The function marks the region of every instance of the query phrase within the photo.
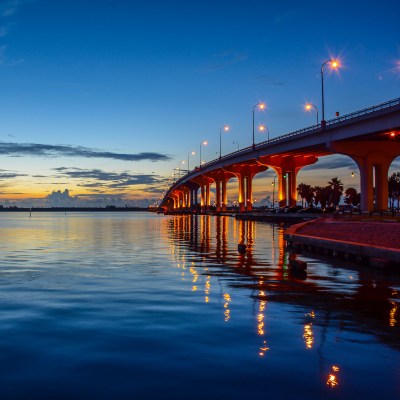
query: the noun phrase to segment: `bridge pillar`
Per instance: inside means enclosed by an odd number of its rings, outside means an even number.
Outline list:
[[[216,188],[216,211],[218,212],[222,211],[226,211],[227,201],[227,183],[231,178],[235,176],[233,173],[230,173],[222,169],[218,169],[218,170],[207,173],[208,178],[215,182]]]
[[[252,181],[255,175],[268,169],[268,167],[257,162],[251,161],[249,163],[233,165],[228,167],[224,167],[225,170],[233,174],[238,178],[239,184],[238,198],[239,208],[239,212],[251,211],[253,207]]]
[[[227,185],[228,179],[223,179],[221,183],[222,183],[222,211],[226,211],[227,209]]]
[[[361,211],[388,210],[388,171],[391,163],[396,157],[400,155],[400,142],[388,140],[389,141],[359,141],[337,142],[331,143],[330,147],[339,153],[351,157],[358,165],[360,172]]]
[[[174,195],[171,195],[171,197],[173,201],[173,209],[177,209],[179,205],[179,203],[178,198],[176,194],[172,194]]]
[[[221,211],[221,181],[218,180],[215,182],[216,186],[216,211],[219,212]]]
[[[205,213],[210,205],[210,186],[213,181],[209,178],[205,176],[201,176],[194,179],[194,183],[200,188],[200,204],[201,212]]]
[[[269,155],[267,156],[260,156],[259,159],[260,164],[269,166],[275,170],[278,176],[278,198],[280,207],[288,206],[295,206],[297,202],[297,173],[305,166],[313,164],[317,162],[318,158],[313,155],[301,155],[297,156],[289,155],[285,155],[273,156]]]

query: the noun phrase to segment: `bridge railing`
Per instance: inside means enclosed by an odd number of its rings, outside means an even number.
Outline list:
[[[224,161],[234,158],[240,155],[248,153],[265,146],[271,144],[296,136],[314,133],[322,129],[320,124],[316,124],[311,126],[287,133],[256,144],[255,146],[249,146],[223,156],[220,158],[207,162],[200,167],[196,167],[195,170],[199,169],[203,169],[218,163]],[[400,97],[392,100],[354,112],[341,116],[326,121],[326,126],[332,126],[342,122],[381,110],[395,106],[400,105]],[[175,186],[178,183],[185,180],[186,176],[190,175],[194,171],[192,170],[173,183],[171,187]]]

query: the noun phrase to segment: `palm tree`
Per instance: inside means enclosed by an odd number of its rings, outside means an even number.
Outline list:
[[[330,186],[320,187],[322,186],[316,186],[313,188],[314,196],[314,201],[315,205],[318,205],[318,202],[321,206],[321,208],[325,208],[329,200],[331,192],[331,190]]]
[[[314,196],[313,188],[309,185],[308,184],[300,183],[297,188],[297,191],[299,195],[302,199],[302,205],[304,208],[304,199],[308,205],[312,205]]]
[[[328,181],[328,185],[329,185],[331,189],[330,204],[334,206],[338,206],[343,192],[343,186],[342,182],[336,177],[334,178],[333,177],[329,183]]]

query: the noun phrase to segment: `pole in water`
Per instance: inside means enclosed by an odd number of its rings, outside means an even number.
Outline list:
[[[245,254],[247,250],[247,246],[244,244],[238,244],[238,252],[241,254]]]
[[[32,209],[33,208],[30,208],[30,212],[29,216],[31,219]]]

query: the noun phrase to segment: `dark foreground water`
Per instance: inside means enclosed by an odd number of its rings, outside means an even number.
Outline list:
[[[144,213],[36,213],[30,218],[24,213],[0,213],[0,399],[353,399],[400,399],[400,317],[399,304],[400,278],[363,268],[302,256],[308,263],[307,275],[293,275],[287,267],[282,228],[267,224],[237,221],[227,217],[168,217]],[[237,244],[243,241],[250,247],[245,256],[237,253]]]

